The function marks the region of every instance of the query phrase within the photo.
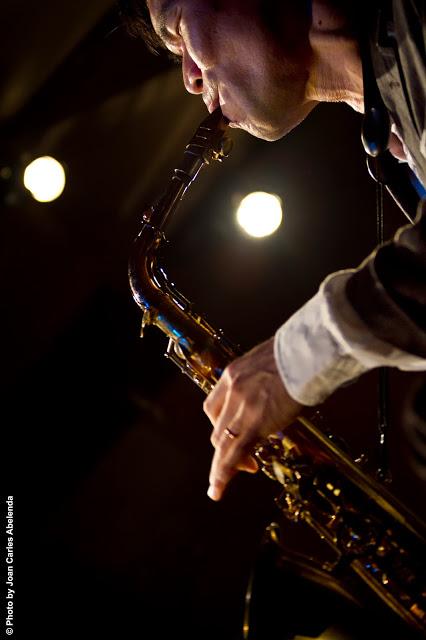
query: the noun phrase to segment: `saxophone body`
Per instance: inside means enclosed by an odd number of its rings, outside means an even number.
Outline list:
[[[423,525],[395,499],[385,487],[366,474],[336,444],[311,422],[301,417],[282,433],[270,437],[255,448],[255,455],[263,472],[280,486],[281,492],[276,501],[279,513],[285,520],[306,525],[331,552],[326,559],[310,558],[312,571],[342,583],[354,576],[366,587],[366,591],[392,611],[410,632],[426,638],[426,540]],[[165,232],[167,224],[189,186],[206,164],[224,159],[230,151],[231,142],[227,135],[227,122],[218,108],[202,122],[185,149],[182,162],[173,172],[165,191],[158,201],[144,212],[141,230],[134,242],[129,261],[129,280],[134,299],[143,311],[142,330],[149,325],[157,326],[168,338],[167,356],[206,393],[210,392],[226,367],[239,353],[239,348],[228,341],[221,330],[213,327],[176,288],[161,265],[161,255],[166,243]],[[268,529],[270,540],[286,553],[280,537],[280,527],[273,522]],[[304,558],[299,566],[307,564]]]

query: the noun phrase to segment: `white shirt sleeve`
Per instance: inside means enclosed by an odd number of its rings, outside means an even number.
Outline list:
[[[317,294],[292,316],[275,334],[274,352],[278,370],[289,394],[297,401],[304,405],[312,406],[321,403],[339,387],[375,367],[388,366],[410,371],[426,371],[426,359],[414,355],[400,350],[376,338],[351,306],[345,295],[345,285],[353,270],[343,270],[330,275],[322,284]]]

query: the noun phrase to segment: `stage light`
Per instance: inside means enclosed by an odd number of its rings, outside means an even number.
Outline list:
[[[51,202],[61,195],[65,186],[66,181],[64,168],[55,158],[48,156],[44,156],[36,159],[27,166],[24,172],[24,185],[31,193],[35,200],[42,202]]]
[[[242,198],[236,214],[238,223],[247,234],[253,237],[260,238],[270,235],[276,231],[280,225],[282,220],[282,212],[281,199],[276,195],[264,192],[253,192]]]

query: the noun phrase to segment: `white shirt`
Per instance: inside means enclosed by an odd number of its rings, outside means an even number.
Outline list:
[[[351,306],[345,295],[345,283],[354,270],[344,270],[332,274],[325,279],[316,295],[312,298],[287,321],[275,334],[274,347],[275,360],[281,377],[289,394],[301,404],[311,406],[321,403],[339,387],[375,367],[388,366],[408,371],[426,371],[426,359],[414,355],[400,350],[376,338]]]

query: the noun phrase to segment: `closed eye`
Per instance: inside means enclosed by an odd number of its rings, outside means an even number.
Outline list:
[[[180,25],[181,17],[181,10],[178,14],[175,10],[173,28],[170,28],[171,21],[170,17],[166,12],[162,12],[159,17],[159,24],[158,28],[160,37],[165,45],[170,48],[177,48],[181,39]]]

